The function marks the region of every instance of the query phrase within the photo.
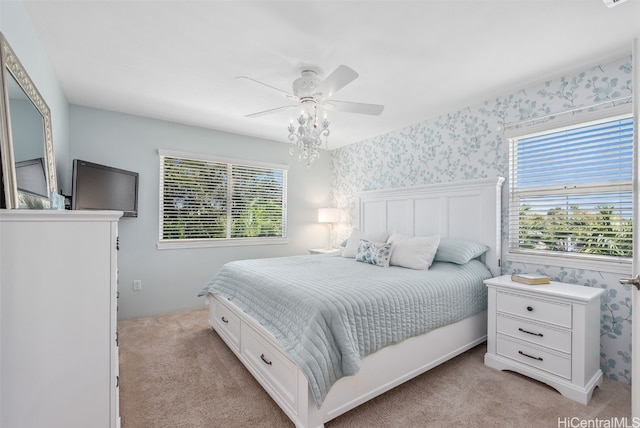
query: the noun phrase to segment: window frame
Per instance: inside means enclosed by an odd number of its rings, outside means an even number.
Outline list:
[[[264,245],[288,244],[288,165],[270,163],[223,157],[190,152],[186,152],[163,149],[158,149],[159,161],[159,183],[158,236],[157,249],[176,249],[197,248]],[[228,167],[232,165],[245,167],[268,168],[282,170],[283,174],[283,226],[283,236],[273,237],[207,238],[167,239],[162,239],[164,214],[163,199],[164,186],[163,161],[164,157],[172,157],[202,161],[222,163]],[[225,191],[230,194],[230,187]]]
[[[632,268],[632,258],[565,252],[550,252],[545,250],[519,249],[511,248],[511,240],[510,231],[512,227],[511,206],[511,182],[508,187],[506,208],[507,246],[506,259],[510,262],[517,262],[576,269],[581,269],[593,271],[602,271],[626,275],[630,275]],[[546,132],[560,131],[564,128],[574,127],[582,124],[587,125],[592,122],[613,120],[632,116],[632,106],[629,102],[618,106],[598,111],[581,113],[568,118],[554,120],[506,130],[504,135],[508,145],[510,154],[509,169],[509,178],[513,175],[511,160],[512,140]],[[637,174],[635,164],[633,174],[634,178]],[[629,185],[632,192],[632,179]],[[634,127],[638,125],[634,121]],[[534,123],[535,119],[529,123]]]

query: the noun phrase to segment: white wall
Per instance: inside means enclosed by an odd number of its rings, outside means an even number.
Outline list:
[[[119,278],[120,282],[119,318],[125,319],[200,307],[204,306],[204,300],[195,296],[208,280],[229,260],[305,254],[307,249],[325,246],[327,229],[317,222],[317,207],[327,206],[330,199],[330,159],[326,151],[309,169],[289,154],[287,144],[91,108],[70,106],[70,160],[77,158],[140,173],[139,202],[139,217],[120,220]],[[160,250],[155,247],[158,239],[159,175],[159,148],[207,154],[231,158],[253,160],[290,165],[288,176],[288,244],[213,248]],[[136,279],[142,280],[142,290],[134,292],[131,283]],[[64,187],[65,193],[70,193],[70,187]]]

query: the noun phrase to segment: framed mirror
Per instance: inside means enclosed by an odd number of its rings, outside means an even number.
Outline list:
[[[57,183],[53,148],[50,110],[2,33],[0,33],[0,149],[1,181],[0,208],[22,208],[41,209],[50,207],[50,195],[57,192]]]

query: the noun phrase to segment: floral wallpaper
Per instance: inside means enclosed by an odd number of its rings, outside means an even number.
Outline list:
[[[625,57],[613,62],[597,66],[517,91],[456,112],[446,113],[433,120],[428,120],[382,135],[332,151],[332,205],[344,209],[345,217],[343,224],[335,232],[338,239],[346,238],[354,221],[355,195],[362,191],[508,175],[508,145],[503,129],[516,127],[523,121],[533,122],[552,121],[568,114],[577,115],[590,111],[609,108],[632,101],[632,57]],[[502,273],[535,272],[550,276],[554,280],[605,289],[601,305],[601,367],[604,374],[612,379],[630,383],[631,363],[631,286],[619,284],[620,275],[615,273],[511,262],[505,262]],[[506,216],[507,210],[503,208],[503,239],[507,238]],[[505,189],[503,207],[507,206]]]

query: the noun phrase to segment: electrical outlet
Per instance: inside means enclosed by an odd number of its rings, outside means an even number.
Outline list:
[[[140,291],[142,289],[142,285],[141,280],[134,280],[133,283],[133,291]]]

